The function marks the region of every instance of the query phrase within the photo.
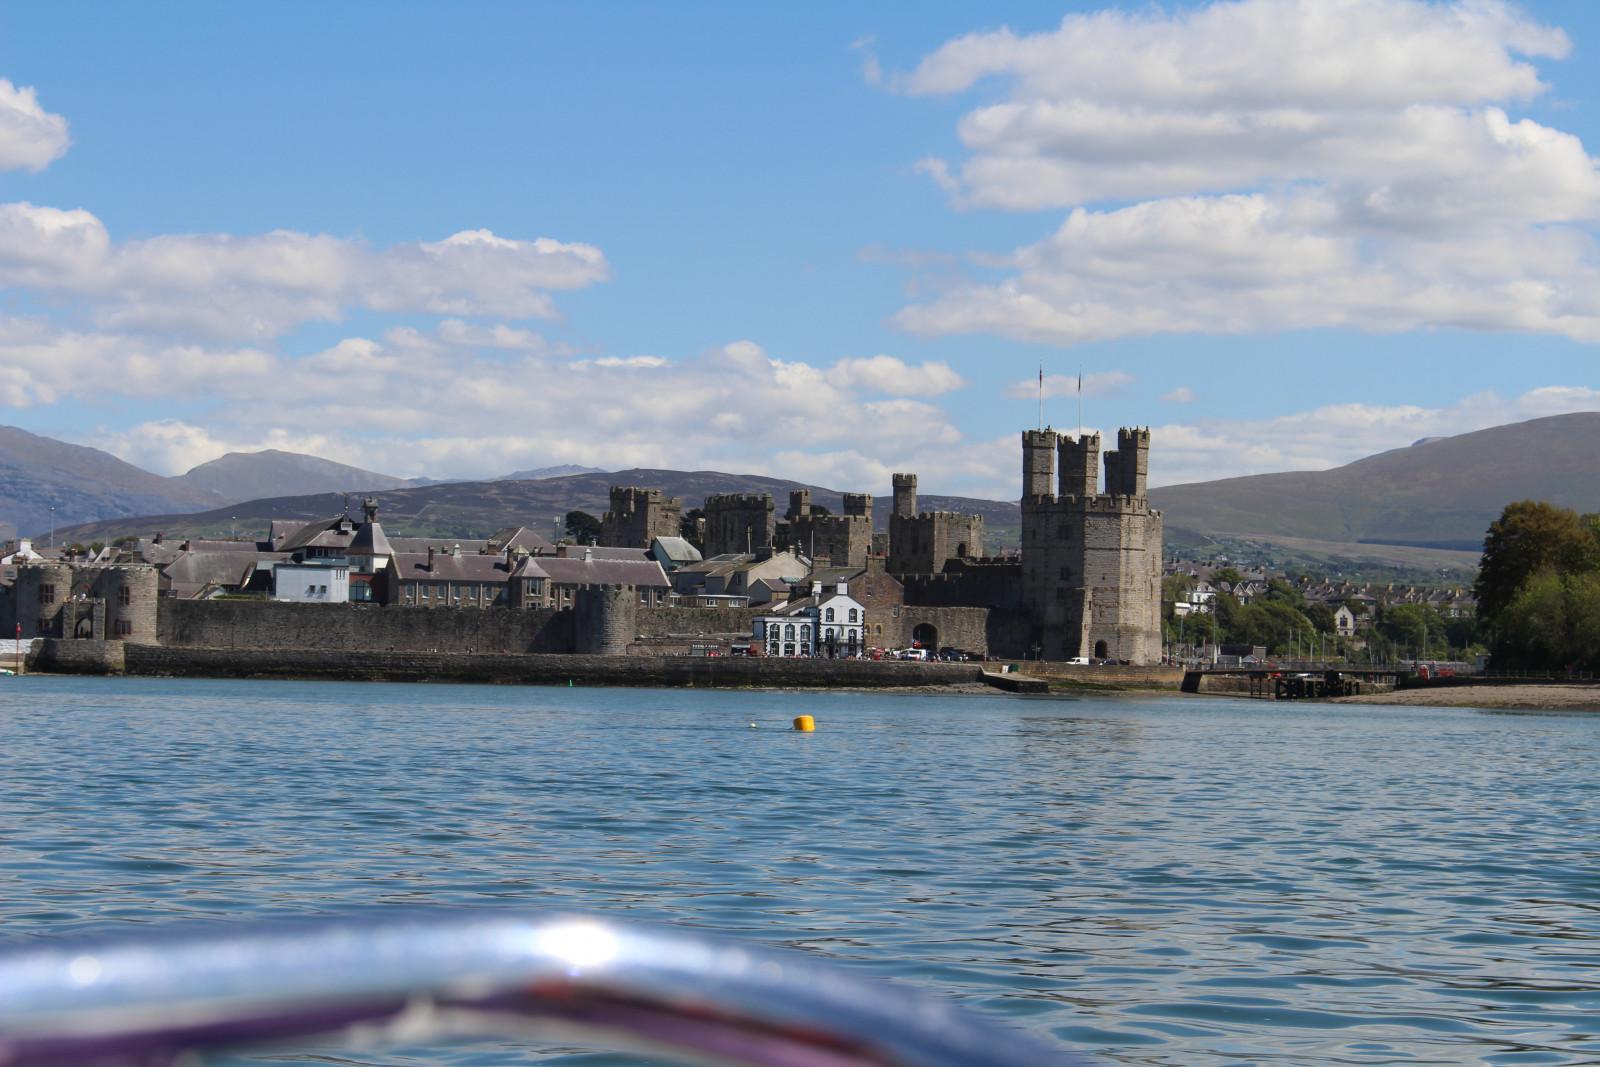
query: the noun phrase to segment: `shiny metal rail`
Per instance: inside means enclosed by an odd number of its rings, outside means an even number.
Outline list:
[[[773,952],[674,929],[637,927],[594,916],[455,912],[299,923],[217,926],[164,936],[19,947],[0,953],[0,1067],[60,1067],[91,1062],[102,1067],[166,1065],[187,1054],[268,1044],[283,1048],[326,1037],[364,1045],[480,1034],[552,1039],[738,1067],[1035,1067],[1084,1063],[941,1001],[839,970],[798,954]]]

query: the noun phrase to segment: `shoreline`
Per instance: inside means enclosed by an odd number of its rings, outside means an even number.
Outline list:
[[[1600,684],[1509,685],[1460,685],[1403,689],[1330,699],[1325,703],[1417,707],[1443,707],[1600,712]]]

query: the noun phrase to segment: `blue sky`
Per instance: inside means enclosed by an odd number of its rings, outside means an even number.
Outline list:
[[[1587,2],[1423,4],[1406,0],[1245,0],[1224,4],[774,5],[525,4],[11,5],[0,14],[0,308],[0,422],[103,448],[168,474],[235,448],[289,447],[396,474],[471,477],[554,463],[719,467],[887,493],[889,470],[917,469],[928,491],[1015,495],[1016,431],[1035,422],[1038,365],[1054,377],[1045,418],[1073,426],[1080,366],[1089,426],[1152,425],[1158,482],[1334,464],[1423,437],[1600,404],[1596,65],[1600,16]]]

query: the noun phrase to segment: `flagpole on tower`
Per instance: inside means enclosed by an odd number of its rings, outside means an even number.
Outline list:
[[[1043,367],[1041,361],[1039,366],[1038,389],[1038,429],[1043,430],[1044,426],[1042,413],[1043,393]]]
[[[1080,363],[1077,387],[1078,401],[1078,435],[1081,440],[1083,434],[1083,371]]]

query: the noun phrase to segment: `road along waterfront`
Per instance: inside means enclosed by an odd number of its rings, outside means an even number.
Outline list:
[[[1600,716],[1248,702],[1198,696],[1046,698],[968,694],[591,689],[41,676],[0,680],[0,929],[14,941],[186,920],[231,922],[399,905],[574,907],[701,928],[813,953],[863,972],[951,996],[1066,1048],[1122,1063],[1588,1063],[1600,1056],[1600,782]],[[481,1043],[384,1052],[274,1051],[271,1062],[497,1064],[523,1050]],[[596,1065],[638,1062],[551,1046],[528,1057],[538,1062]],[[818,721],[811,735],[786,728],[800,712]]]

